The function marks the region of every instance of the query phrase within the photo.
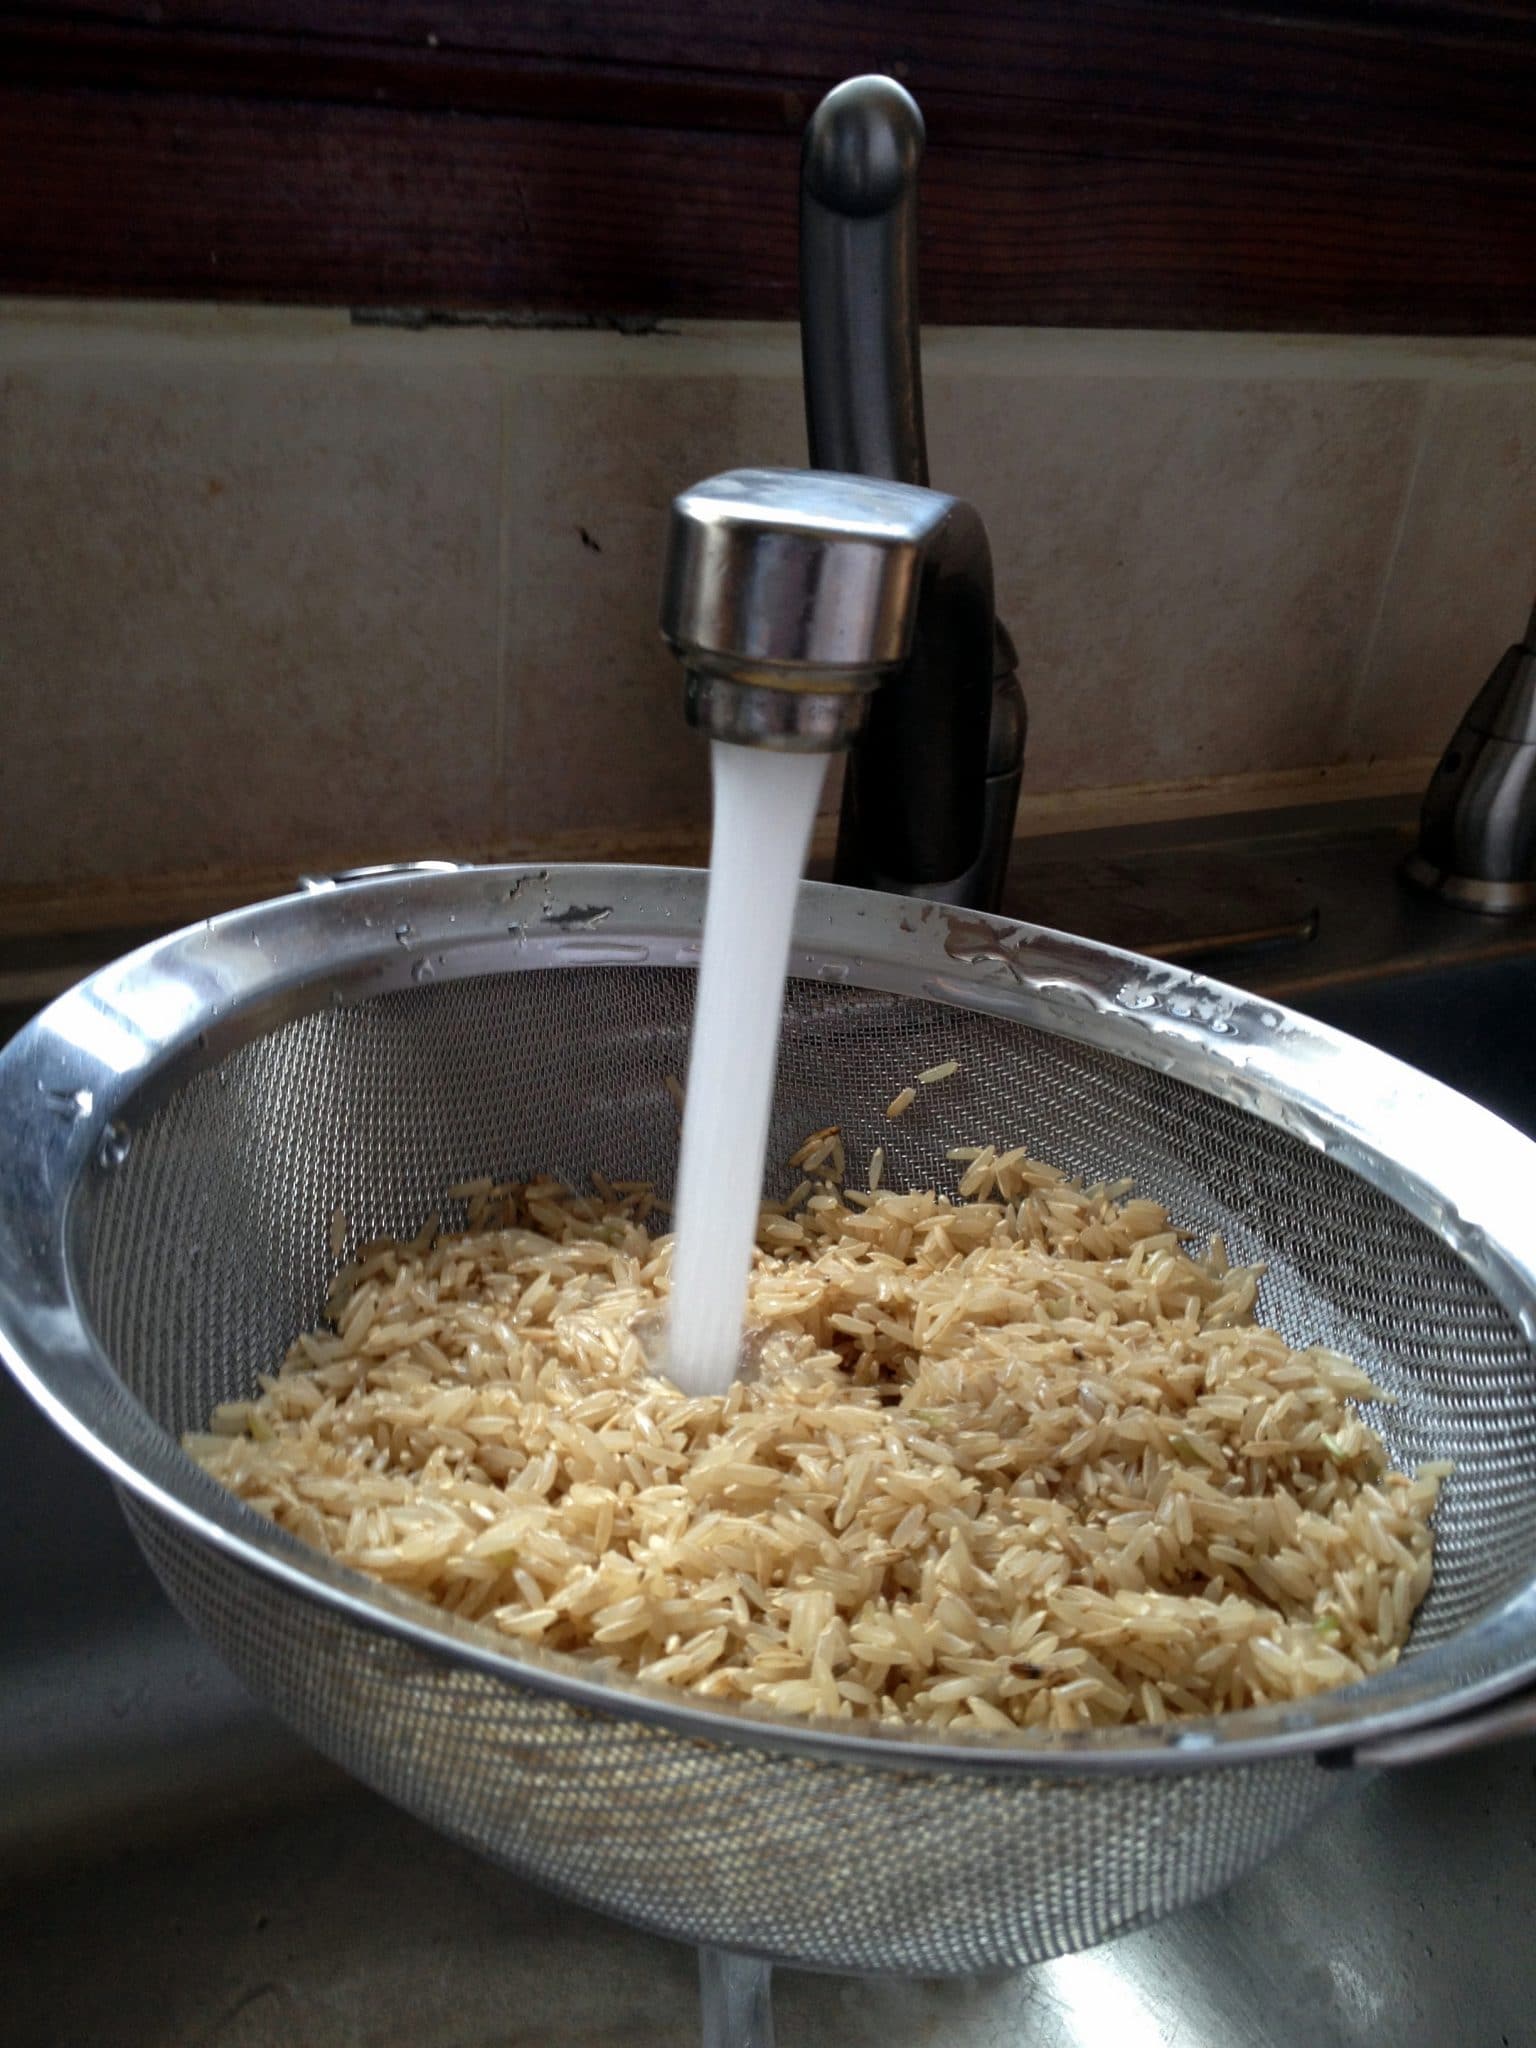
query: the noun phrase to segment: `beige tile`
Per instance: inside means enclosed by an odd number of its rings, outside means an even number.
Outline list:
[[[508,518],[505,659],[509,742],[506,828],[510,836],[599,825],[625,831],[702,820],[709,812],[704,744],[683,725],[681,671],[658,639],[657,611],[668,505],[676,492],[718,470],[749,464],[796,464],[805,461],[799,377],[611,376],[530,378],[514,387],[507,439]]]
[[[1291,769],[1344,757],[1346,713],[1361,665],[1408,474],[1419,391],[1407,381],[1049,376],[1026,380],[934,377],[927,396],[933,481],[973,497],[989,522],[996,554],[999,609],[1016,637],[1032,719],[1026,790],[1050,790]]]
[[[934,481],[976,499],[994,535],[1000,606],[1018,641],[1033,716],[1028,787],[1038,790],[1288,769],[1344,757],[1344,721],[1369,635],[1409,467],[1419,390],[1408,381],[954,376],[929,379],[929,432]],[[706,815],[703,750],[679,730],[676,667],[655,639],[655,604],[668,498],[684,483],[733,463],[803,461],[799,384],[793,376],[652,378],[533,379],[520,386],[508,439],[511,526],[506,644],[511,744],[508,830],[524,833],[604,822],[635,829]]]
[[[0,768],[0,883],[56,883],[114,872],[389,856],[482,842],[499,824],[496,673],[498,389],[489,373],[247,361],[115,362],[108,358],[17,369],[0,379],[0,691],[6,717]]]
[[[1483,678],[1506,646],[1523,632],[1536,590],[1536,384],[1440,389],[1429,398],[1421,453],[1371,656],[1351,720],[1351,745],[1360,754],[1439,752]]]

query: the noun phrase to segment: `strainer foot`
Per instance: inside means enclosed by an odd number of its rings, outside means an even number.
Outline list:
[[[772,2005],[772,1966],[764,1961],[722,1949],[700,1948],[699,1957],[702,2021],[702,2048],[774,2048]]]

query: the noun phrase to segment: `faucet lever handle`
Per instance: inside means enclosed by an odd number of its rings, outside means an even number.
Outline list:
[[[827,94],[810,118],[803,142],[800,209],[801,333],[807,433],[812,467],[926,485],[929,479],[924,423],[918,306],[917,187],[925,141],[923,118],[912,96],[892,78],[868,74],[847,80]],[[835,873],[840,880],[933,894],[960,903],[995,909],[1001,900],[1022,772],[1026,719],[1011,641],[999,623],[990,644],[937,644],[930,629],[916,659],[921,675],[882,693],[851,764],[845,790]],[[986,676],[991,675],[990,737],[979,755],[971,737],[973,704]]]
[[[825,95],[806,128],[802,152],[800,239],[802,357],[811,466],[925,485],[928,481],[922,395],[917,288],[917,181],[924,150],[924,124],[916,102],[894,79],[872,74],[847,80]]]

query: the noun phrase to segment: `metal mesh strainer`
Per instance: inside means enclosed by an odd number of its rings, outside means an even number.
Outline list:
[[[1344,1694],[1182,1726],[981,1744],[793,1725],[590,1678],[574,1662],[518,1651],[354,1576],[279,1534],[205,1478],[177,1448],[177,1434],[250,1383],[320,1311],[331,1263],[327,1225],[339,1203],[359,1236],[415,1232],[451,1184],[480,1172],[672,1176],[677,1120],[663,1079],[683,1070],[704,878],[655,870],[480,870],[331,887],[218,921],[105,970],[58,1003],[0,1058],[0,1120],[12,1164],[0,1200],[0,1336],[12,1366],[71,1436],[118,1480],[133,1526],[170,1593],[249,1685],[321,1748],[410,1810],[508,1866],[622,1918],[686,1940],[829,1968],[946,1973],[1028,1962],[1086,1945],[1196,1898],[1263,1856],[1344,1782],[1326,1762],[1465,1738],[1434,1733],[1536,1675],[1535,1149],[1495,1119],[1396,1063],[1265,1003],[1110,949],[922,905],[808,886],[802,899],[770,1154],[782,1158],[809,1127],[840,1121],[856,1165],[881,1142],[890,1184],[950,1184],[950,1144],[1015,1141],[1094,1179],[1130,1174],[1197,1232],[1224,1231],[1235,1257],[1269,1261],[1261,1310],[1289,1337],[1350,1350],[1400,1399],[1373,1417],[1399,1461],[1456,1459],[1441,1511],[1434,1587],[1402,1666]],[[913,1072],[955,1057],[962,1073],[894,1125],[883,1106]]]

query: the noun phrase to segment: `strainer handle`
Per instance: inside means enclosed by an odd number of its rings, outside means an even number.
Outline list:
[[[1344,1754],[1350,1765],[1367,1768],[1411,1765],[1465,1753],[1536,1733],[1536,1689],[1452,1720],[1367,1741]]]
[[[699,1950],[703,2048],[774,2048],[771,1988],[772,1964],[731,1951],[706,1947]]]

